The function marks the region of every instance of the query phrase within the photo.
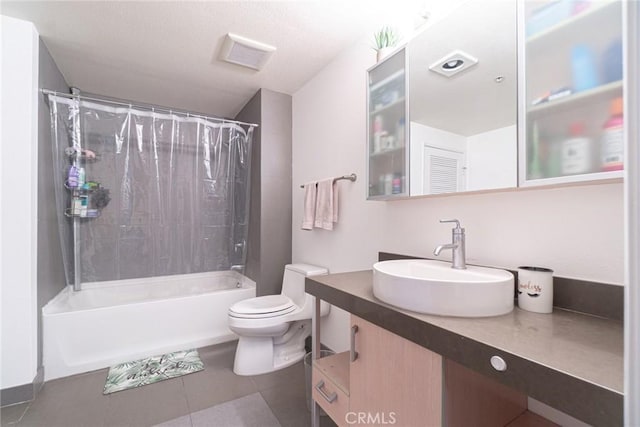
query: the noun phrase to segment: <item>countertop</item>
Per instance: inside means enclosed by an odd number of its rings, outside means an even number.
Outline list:
[[[307,292],[347,311],[459,363],[526,393],[532,397],[593,425],[622,425],[623,409],[623,326],[621,322],[557,309],[551,314],[538,314],[515,308],[510,314],[484,318],[459,318],[421,314],[394,307],[375,298],[372,289],[373,274],[371,270],[311,277],[306,282]],[[491,368],[489,360],[492,355],[500,355],[507,363],[508,369],[502,373]]]

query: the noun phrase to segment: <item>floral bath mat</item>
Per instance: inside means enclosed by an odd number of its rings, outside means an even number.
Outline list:
[[[138,387],[180,376],[200,371],[204,369],[203,363],[199,357],[197,350],[191,349],[192,350],[179,351],[158,356],[151,357],[135,361],[123,363],[110,368],[106,381],[103,394],[108,394],[126,389]]]

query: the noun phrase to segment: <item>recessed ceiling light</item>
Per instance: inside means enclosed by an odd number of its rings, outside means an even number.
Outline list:
[[[256,70],[260,70],[266,63],[276,49],[275,47],[231,33],[227,33],[219,57],[220,60],[246,67]]]
[[[460,50],[455,50],[439,60],[432,64],[429,68],[432,71],[445,76],[450,77],[463,71],[477,64],[478,63],[478,59]]]
[[[442,65],[441,67],[446,70],[453,70],[457,68],[462,66],[464,63],[464,61],[460,59],[456,59],[447,62],[443,64]]]

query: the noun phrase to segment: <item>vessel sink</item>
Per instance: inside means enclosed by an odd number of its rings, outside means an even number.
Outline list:
[[[387,303],[400,308],[422,313],[450,316],[467,317],[482,317],[502,315],[512,311],[514,304],[514,277],[512,273],[498,269],[474,266],[468,266],[463,270],[451,269],[451,263],[429,260],[408,259],[377,262],[373,267],[373,293],[375,297]]]

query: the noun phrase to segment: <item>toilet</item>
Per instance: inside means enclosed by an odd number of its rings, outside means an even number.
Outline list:
[[[263,296],[240,301],[231,306],[228,313],[229,327],[239,338],[236,351],[233,371],[238,375],[254,375],[272,372],[292,365],[302,360],[305,354],[305,340],[311,333],[311,320],[313,308],[313,298],[305,292],[305,277],[328,274],[328,269],[306,264],[290,264],[285,266],[281,294]],[[331,308],[328,303],[321,301],[321,316],[326,316]]]

